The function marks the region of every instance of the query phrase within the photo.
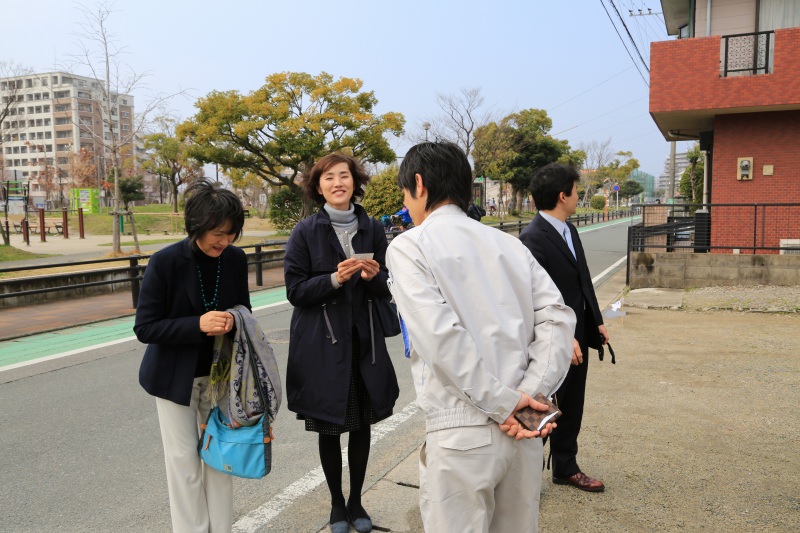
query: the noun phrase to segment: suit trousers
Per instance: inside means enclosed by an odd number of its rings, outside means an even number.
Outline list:
[[[580,346],[583,354],[583,362],[578,365],[571,366],[565,379],[559,388],[555,395],[558,407],[562,411],[562,415],[557,422],[557,427],[549,437],[553,465],[552,470],[553,477],[564,478],[569,477],[581,471],[576,459],[578,451],[578,436],[581,428],[584,405],[586,382],[588,369],[589,355],[587,346]]]
[[[233,518],[233,485],[231,476],[205,466],[198,454],[199,425],[206,422],[211,406],[208,393],[209,377],[201,377],[194,380],[189,407],[156,397],[156,403],[164,450],[173,533],[205,532],[218,533],[231,531]]]
[[[428,433],[420,453],[420,490],[419,497],[422,520],[427,533],[437,533],[449,531],[485,533],[492,532],[500,533],[537,531],[541,481],[540,467],[543,456],[542,439],[525,439],[518,441],[504,434],[496,423],[492,422],[487,425],[451,428]]]

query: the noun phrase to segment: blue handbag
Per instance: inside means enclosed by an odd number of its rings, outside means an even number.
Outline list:
[[[206,465],[225,473],[238,477],[254,479],[261,479],[271,471],[271,445],[272,437],[270,433],[269,416],[265,413],[256,425],[233,428],[218,407],[214,407],[210,413],[200,440],[200,456]]]
[[[212,409],[205,425],[201,425],[202,432],[198,444],[198,450],[201,458],[206,465],[224,473],[243,478],[261,479],[271,471],[271,445],[273,438],[269,416],[267,398],[263,385],[257,374],[255,356],[252,349],[250,350],[251,364],[257,390],[261,403],[265,410],[258,422],[253,425],[233,427],[217,406]]]

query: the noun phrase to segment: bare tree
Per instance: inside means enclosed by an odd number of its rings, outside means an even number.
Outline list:
[[[114,182],[113,215],[113,255],[121,255],[119,215],[127,214],[120,210],[121,193],[120,182],[122,175],[122,148],[128,146],[132,149],[138,137],[153,114],[162,110],[168,100],[181,92],[170,95],[156,95],[142,105],[137,105],[140,111],[129,117],[128,130],[124,129],[120,109],[132,98],[133,92],[144,88],[143,80],[148,74],[134,72],[120,62],[125,50],[117,47],[114,35],[110,32],[109,21],[113,11],[107,3],[100,3],[92,7],[80,6],[86,20],[79,24],[80,32],[76,32],[80,52],[73,56],[77,63],[87,69],[96,81],[101,97],[95,104],[100,106],[103,126],[99,131],[87,125],[77,124],[82,132],[89,132],[103,152],[103,156],[109,154],[111,161],[111,172]],[[135,248],[138,253],[138,238],[134,228],[133,233]]]
[[[0,87],[0,153],[2,151],[3,142],[11,140],[14,133],[19,127],[19,121],[13,117],[17,117],[18,109],[17,103],[23,100],[22,90],[24,85],[23,79],[5,80]],[[16,63],[0,61],[0,78],[15,78],[31,74],[31,69]],[[0,157],[0,177],[4,176],[5,165],[4,160]]]
[[[583,207],[588,206],[591,198],[594,194],[597,184],[601,184],[605,176],[601,175],[603,168],[607,167],[611,161],[614,154],[611,148],[612,139],[610,137],[603,141],[594,141],[579,144],[578,148],[586,153],[586,158],[584,162],[583,184],[584,188],[583,201]]]
[[[491,111],[484,108],[485,99],[482,94],[481,89],[477,88],[463,88],[457,93],[450,94],[436,93],[436,101],[443,114],[430,120],[430,129],[426,131],[424,136],[428,135],[435,140],[446,140],[454,143],[461,147],[470,158],[475,141],[475,133],[478,128],[491,122],[495,119]]]

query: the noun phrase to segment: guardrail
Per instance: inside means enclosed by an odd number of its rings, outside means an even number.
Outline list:
[[[125,266],[106,268],[83,270],[32,277],[0,279],[0,301],[8,299],[71,290],[102,286],[129,284],[133,307],[137,307],[141,280],[150,255],[135,255],[126,257],[68,262],[53,264],[47,264],[8,268],[0,268],[0,274],[66,267],[110,264],[126,262]],[[285,240],[275,240],[253,245],[241,246],[246,252],[248,267],[254,267],[256,286],[263,286],[263,269],[272,264],[282,262],[285,254]],[[33,283],[40,284],[53,284],[45,287],[17,290],[8,290],[9,288],[23,286]],[[92,278],[92,281],[75,282],[74,279]],[[252,248],[252,252],[246,251]]]
[[[68,267],[126,263],[124,265],[107,268],[82,270],[31,277],[0,279],[0,307],[8,299],[72,290],[80,290],[95,287],[119,285],[123,288],[127,283],[131,292],[132,307],[137,307],[141,280],[150,256],[145,254],[115,258],[88,260],[7,268],[0,268],[0,274]],[[249,269],[254,269],[256,286],[263,287],[263,269],[284,261],[286,240],[267,240],[259,244],[240,246],[245,250]],[[569,220],[578,227],[631,216],[636,213],[631,209],[610,211],[606,213],[592,213],[573,216]],[[501,222],[489,225],[505,232],[520,232],[530,221],[525,219],[511,222]],[[13,288],[25,287],[35,284],[40,287],[15,290]],[[386,233],[388,241],[400,233]]]

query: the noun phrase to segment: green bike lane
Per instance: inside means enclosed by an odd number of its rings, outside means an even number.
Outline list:
[[[114,345],[136,339],[133,333],[134,316],[129,316],[65,329],[0,342],[0,371],[9,370],[38,362],[55,359],[90,350]],[[268,307],[287,303],[285,287],[278,287],[251,293],[251,304],[254,311]]]

